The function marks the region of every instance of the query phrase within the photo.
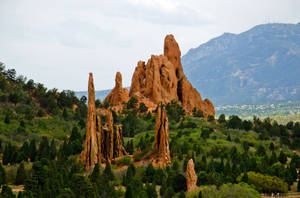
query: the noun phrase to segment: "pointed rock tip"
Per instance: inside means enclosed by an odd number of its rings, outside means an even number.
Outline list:
[[[115,82],[115,87],[122,87],[122,74],[119,72],[116,73]]]

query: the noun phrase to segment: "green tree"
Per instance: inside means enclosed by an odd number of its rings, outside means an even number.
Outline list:
[[[127,109],[136,109],[138,101],[135,97],[132,96],[127,103]]]
[[[215,119],[213,115],[209,115],[207,118],[208,123],[209,122],[213,122]]]
[[[18,167],[16,176],[15,183],[17,185],[25,184],[25,179],[26,181],[27,176],[25,168],[23,161],[22,163],[20,163],[19,167]]]
[[[94,167],[92,174],[90,175],[90,179],[92,183],[97,183],[97,182],[100,177],[100,168],[98,162]]]
[[[297,187],[297,191],[300,192],[300,175],[298,180]]]
[[[30,141],[29,149],[30,155],[30,161],[33,162],[34,162],[37,154],[36,141],[37,140],[33,139]]]
[[[105,177],[106,181],[113,181],[115,177],[111,169],[111,166],[109,162],[106,162],[106,164],[105,168],[103,172],[103,176]]]
[[[139,106],[139,112],[144,113],[148,111],[148,108],[142,101]]]
[[[287,155],[282,151],[281,151],[278,159],[282,164],[286,164],[287,160]]]
[[[186,198],[184,191],[181,191],[178,196],[178,198]]]
[[[166,190],[163,196],[163,198],[173,198],[175,195],[175,193],[172,187],[170,185]]]
[[[4,167],[3,168],[1,161],[0,163],[0,187],[5,184],[6,184],[6,173]]]
[[[158,197],[156,189],[156,187],[155,183],[152,183],[151,185],[148,183],[146,183],[146,189],[147,197],[150,198],[156,198]]]
[[[153,163],[149,163],[149,164],[146,169],[145,174],[143,178],[143,182],[145,183],[149,182],[147,183],[152,183],[154,178],[155,172],[155,170],[152,164]]]
[[[225,115],[223,114],[221,114],[218,119],[218,122],[221,123],[225,123],[226,121]]]
[[[133,191],[131,185],[129,185],[126,187],[126,191],[125,196],[124,198],[134,198],[133,193]]]
[[[2,185],[2,190],[0,195],[1,195],[2,198],[15,198],[16,197],[13,193],[11,188],[8,186],[4,185],[3,187]]]

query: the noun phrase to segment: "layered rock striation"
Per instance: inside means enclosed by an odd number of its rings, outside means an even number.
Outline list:
[[[206,118],[209,115],[215,115],[214,107],[211,101],[207,99],[203,100],[198,92],[190,83],[185,76],[183,70],[181,62],[181,53],[178,44],[173,35],[167,35],[164,42],[164,55],[152,55],[146,64],[145,62],[139,61],[133,75],[130,89],[129,96],[133,96],[138,99],[147,100],[150,105],[162,102],[165,104],[173,100],[177,100],[180,101],[184,109],[190,114],[194,108],[201,110]]]
[[[193,159],[190,159],[188,162],[186,170],[186,175],[187,191],[189,192],[195,190],[197,187],[197,176],[195,172]]]
[[[158,153],[157,160],[157,164],[161,167],[167,166],[167,165],[171,164],[171,160],[169,146],[169,142],[168,137],[169,135],[168,120],[166,112],[164,105],[160,104],[159,105],[157,111],[156,121],[155,128],[154,148]]]

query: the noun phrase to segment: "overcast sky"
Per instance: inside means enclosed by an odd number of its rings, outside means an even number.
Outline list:
[[[183,56],[190,48],[194,48],[225,32],[238,33],[245,31],[258,24],[275,22],[284,23],[300,23],[300,0],[182,0],[51,0],[0,0],[0,61],[6,64],[7,68],[15,68],[18,73],[42,83],[49,88],[53,88],[77,90],[87,90],[88,72],[94,72],[95,89],[99,90],[112,88],[114,84],[115,72],[120,71],[123,76],[123,86],[130,86],[131,78],[138,60],[147,61],[151,54],[163,54],[163,44],[164,36],[171,33],[175,36]]]

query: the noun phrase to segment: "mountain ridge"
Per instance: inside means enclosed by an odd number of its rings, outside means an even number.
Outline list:
[[[300,82],[297,77],[300,73],[300,23],[294,24],[275,24],[264,24],[256,26],[247,31],[238,34],[226,33],[194,48],[189,50],[182,58],[182,62],[184,70],[188,78],[192,83],[204,97],[211,98],[214,103],[218,105],[225,104],[243,104],[272,101],[289,100],[300,99]],[[274,76],[278,77],[276,80]]]

